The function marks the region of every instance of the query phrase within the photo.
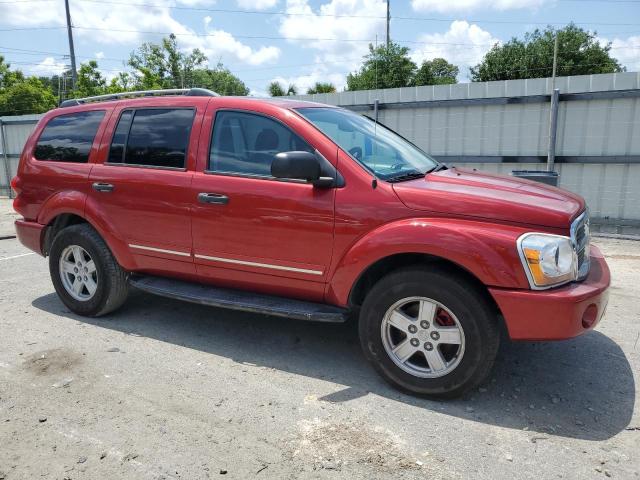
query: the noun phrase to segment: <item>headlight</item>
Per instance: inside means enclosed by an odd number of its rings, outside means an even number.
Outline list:
[[[518,238],[517,244],[520,257],[532,289],[544,289],[564,283],[575,280],[577,276],[577,257],[570,238],[563,236],[540,233],[527,233]]]

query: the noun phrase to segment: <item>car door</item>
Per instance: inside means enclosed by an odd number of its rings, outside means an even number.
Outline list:
[[[175,98],[171,104],[147,102],[120,108],[113,114],[111,128],[106,137],[110,139],[105,161],[94,166],[90,179],[92,186],[90,200],[102,219],[108,223],[108,230],[125,243],[136,263],[136,269],[156,273],[195,273],[191,252],[190,190],[197,147],[197,132],[193,125],[197,125],[204,109],[198,114],[197,103],[191,103]]]
[[[277,152],[299,150],[316,151],[315,147],[281,120],[267,114],[250,111],[211,108],[203,125],[198,170],[195,174],[192,187],[193,249],[198,274],[221,285],[292,297],[321,300],[332,253],[333,241],[335,188],[315,188],[310,184],[298,181],[283,181],[270,176],[270,164]],[[337,148],[324,144],[324,154],[335,163]],[[211,140],[205,149],[202,144],[207,135]]]

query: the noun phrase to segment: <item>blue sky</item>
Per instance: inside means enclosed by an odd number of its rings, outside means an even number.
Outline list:
[[[254,94],[263,94],[268,83],[273,79],[295,84],[303,91],[316,81],[331,81],[342,89],[347,73],[357,68],[369,42],[384,42],[386,2],[382,0],[116,0],[105,2],[94,0],[70,0],[78,63],[96,58],[105,76],[110,77],[128,68],[124,65],[130,52],[144,41],[159,41],[165,33],[176,33],[181,46],[186,49],[199,48],[205,52],[212,66],[220,61],[243,80]],[[612,53],[631,71],[640,71],[640,0],[415,0],[407,1],[391,0],[391,36],[393,40],[411,48],[411,56],[418,62],[441,55],[461,68],[460,82],[468,80],[468,67],[477,63],[491,45],[549,23],[560,25],[572,21],[597,32],[600,38],[614,43]],[[68,49],[63,0],[0,0],[0,52],[13,66],[26,72],[45,75],[59,72],[68,61]]]

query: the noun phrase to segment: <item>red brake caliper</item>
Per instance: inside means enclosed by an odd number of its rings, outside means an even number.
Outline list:
[[[435,321],[441,326],[455,326],[455,323],[452,317],[444,309],[440,308],[437,312]]]

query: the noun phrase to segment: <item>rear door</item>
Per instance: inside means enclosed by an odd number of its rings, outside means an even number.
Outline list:
[[[191,253],[190,189],[197,146],[197,129],[193,127],[198,124],[203,112],[198,110],[198,103],[176,99],[170,104],[153,105],[148,102],[138,106],[119,108],[114,112],[106,138],[110,139],[104,162],[93,167],[90,179],[92,187],[90,199],[93,203],[92,207],[100,211],[100,217],[108,222],[108,228],[118,238],[123,240],[136,262],[138,269],[161,273],[183,272],[191,274],[194,270]]]

